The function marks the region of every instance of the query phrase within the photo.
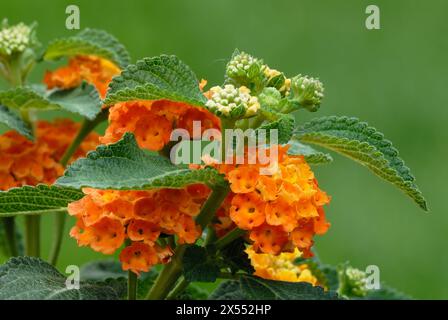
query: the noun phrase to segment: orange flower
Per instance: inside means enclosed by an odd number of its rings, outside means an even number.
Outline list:
[[[77,240],[79,246],[89,246],[94,250],[107,254],[111,254],[121,247],[126,239],[132,240],[132,246],[124,248],[120,255],[124,270],[131,270],[136,273],[148,271],[151,266],[158,263],[167,263],[172,253],[171,247],[159,247],[159,238],[161,234],[176,235],[179,243],[193,243],[201,236],[201,228],[197,226],[193,218],[199,211],[201,206],[208,196],[209,189],[195,185],[184,189],[159,189],[147,191],[133,191],[101,190],[89,188],[83,188],[84,197],[68,206],[68,212],[77,219],[76,225],[72,228],[70,235]]]
[[[201,134],[205,129],[215,128],[219,128],[220,122],[218,118],[207,110],[198,108],[184,103],[174,102],[166,100],[148,101],[143,101],[139,100],[119,103],[110,108],[109,119],[109,125],[104,136],[100,141],[105,144],[115,143],[127,132],[133,132],[139,145],[142,148],[157,151],[161,150],[169,141],[171,133],[174,128],[182,128],[187,130],[192,138],[193,136],[193,120],[201,121]]]
[[[148,272],[152,266],[159,262],[158,252],[154,247],[144,243],[140,242],[133,242],[131,245],[123,249],[120,254],[119,258],[122,263],[123,270],[130,270],[137,274],[141,272]]]
[[[326,193],[320,190],[314,175],[303,156],[291,156],[287,154],[287,147],[278,146],[278,158],[274,165],[256,163],[248,164],[249,158],[262,152],[268,156],[275,145],[267,149],[246,149],[244,156],[244,164],[239,165],[229,164],[210,164],[218,169],[221,173],[225,174],[230,184],[232,201],[230,206],[223,205],[217,213],[217,218],[219,223],[215,223],[216,232],[220,237],[227,232],[232,224],[229,219],[241,229],[249,230],[249,238],[253,243],[253,249],[263,253],[276,254],[298,248],[302,251],[304,256],[312,256],[311,249],[314,242],[313,238],[315,234],[323,234],[328,230],[329,224],[326,220],[323,208],[330,200]],[[266,169],[269,165],[270,170],[269,175],[261,174],[260,169]]]
[[[70,120],[56,120],[55,122],[39,121],[36,125],[36,141],[32,142],[19,134],[15,131],[8,131],[0,136],[0,152],[1,156],[0,165],[0,190],[6,190],[13,187],[17,187],[25,185],[35,185],[39,183],[52,184],[63,172],[63,168],[59,163],[59,161],[79,130],[80,125]],[[71,159],[71,161],[77,158],[85,155],[87,151],[94,149],[98,143],[98,135],[92,132],[80,146]]]
[[[120,68],[110,61],[96,56],[88,55],[90,56],[76,56],[70,59],[68,65],[59,68],[54,71],[46,71],[44,78],[44,83],[47,85],[48,89],[58,88],[63,89],[69,89],[74,88],[80,85],[82,81],[86,81],[96,87],[102,98],[104,98],[109,84],[114,76],[118,75],[121,71]]]

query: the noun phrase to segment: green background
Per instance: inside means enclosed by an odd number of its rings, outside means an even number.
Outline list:
[[[81,11],[81,27],[102,28],[115,35],[126,45],[133,59],[165,53],[176,54],[211,84],[221,84],[225,64],[235,47],[264,58],[265,62],[291,76],[300,73],[317,76],[324,82],[326,96],[319,114],[301,113],[298,118],[306,120],[319,115],[352,115],[369,122],[393,141],[416,176],[418,184],[426,196],[431,210],[429,214],[422,211],[395,188],[372,175],[368,170],[336,154],[334,164],[315,168],[321,187],[334,197],[326,212],[333,225],[326,236],[317,238],[317,247],[321,259],[328,263],[338,263],[348,260],[360,269],[372,264],[381,267],[381,280],[417,298],[448,298],[448,252],[447,248],[448,218],[445,205],[448,177],[445,162],[447,158],[447,102],[448,2],[443,0],[416,1],[352,0],[298,1],[294,0],[177,0],[151,1],[119,0],[99,1],[1,0],[0,17],[7,17],[11,23],[38,21],[38,38],[44,45],[53,38],[76,33],[65,29],[65,9],[68,4],[77,4]],[[59,266],[63,271],[68,264],[80,264],[99,255],[86,248],[77,248],[75,241],[66,237]],[[381,30],[367,30],[364,25],[367,4],[377,4],[381,11]],[[44,219],[44,249],[48,248],[51,238],[50,217]],[[33,71],[32,80],[39,81],[45,68],[55,68],[50,64],[44,64]]]

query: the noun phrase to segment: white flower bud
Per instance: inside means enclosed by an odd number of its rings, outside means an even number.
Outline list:
[[[219,116],[227,118],[234,118],[234,119],[251,117],[257,113],[260,107],[257,97],[251,96],[248,88],[243,86],[238,88],[228,84],[223,87],[215,86],[210,89],[211,95],[211,99],[207,101],[206,106],[209,110]]]

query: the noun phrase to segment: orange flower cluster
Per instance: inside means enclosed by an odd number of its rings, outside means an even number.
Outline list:
[[[302,252],[304,257],[312,256],[311,250],[314,234],[324,234],[330,226],[326,220],[323,208],[330,200],[326,193],[320,190],[313,173],[303,156],[292,156],[287,154],[287,147],[278,146],[278,160],[276,164],[271,163],[269,168],[275,168],[271,175],[260,175],[260,168],[267,168],[267,165],[255,164],[248,164],[249,154],[253,154],[260,150],[245,151],[244,164],[222,164],[214,165],[221,173],[225,174],[230,183],[232,193],[229,197],[230,205],[225,203],[218,214],[218,220],[222,223],[215,225],[218,234],[230,229],[230,225],[226,215],[241,229],[249,231],[249,237],[256,252],[276,254],[293,250],[297,248]],[[269,155],[269,148],[265,153]]]
[[[168,262],[172,252],[170,247],[160,238],[160,234],[176,235],[179,243],[194,243],[201,234],[201,228],[195,224],[194,218],[199,212],[202,205],[210,191],[205,185],[192,185],[183,189],[161,189],[145,191],[131,191],[101,190],[86,188],[82,190],[86,195],[81,199],[68,205],[69,214],[77,218],[77,223],[71,230],[70,235],[77,240],[79,246],[89,246],[94,250],[107,254],[111,254],[121,247],[127,238],[132,243],[123,249],[120,254],[123,270],[131,270],[135,273],[146,272],[155,264]]]
[[[140,147],[151,150],[156,151],[160,150],[169,142],[171,133],[174,128],[182,128],[187,130],[191,137],[193,137],[193,121],[200,121],[201,127],[201,133],[207,129],[220,127],[220,119],[205,109],[201,109],[182,103],[165,100],[158,100],[156,101],[134,101],[119,103],[110,108],[109,119],[109,125],[106,131],[105,136],[101,138],[101,142],[107,144],[116,142],[127,132],[133,132]]]
[[[121,71],[119,67],[109,60],[90,55],[88,56],[76,56],[70,59],[68,65],[59,68],[54,71],[46,71],[44,78],[44,83],[47,85],[48,89],[58,88],[63,89],[69,89],[77,87],[84,81],[86,81],[96,87],[102,98],[104,98],[106,94],[108,86],[114,76],[118,75]]]
[[[19,187],[25,185],[35,185],[39,183],[52,184],[63,172],[63,167],[58,163],[66,149],[71,143],[78,131],[80,126],[76,123],[69,120],[58,120],[53,123],[42,121],[37,122],[36,127],[36,141],[32,142],[15,131],[8,131],[0,136],[0,190],[6,190],[13,187]],[[85,155],[87,151],[94,149],[98,143],[99,136],[95,133],[91,133],[80,146],[71,159],[72,160]]]

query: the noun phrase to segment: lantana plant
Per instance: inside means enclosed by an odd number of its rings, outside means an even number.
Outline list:
[[[330,197],[319,183],[312,167],[332,163],[331,154],[314,149],[313,145],[347,156],[400,189],[426,211],[427,205],[410,172],[394,147],[380,132],[355,118],[340,116],[318,117],[303,124],[301,113],[318,111],[324,99],[324,86],[319,79],[301,74],[290,76],[269,66],[263,60],[236,49],[226,65],[223,83],[209,86],[206,80],[199,80],[191,69],[175,55],[164,55],[140,59],[133,65],[124,45],[105,31],[86,29],[73,36],[54,40],[42,49],[35,35],[35,25],[8,25],[5,21],[0,32],[0,71],[10,88],[0,92],[0,123],[11,129],[0,135],[0,246],[3,255],[11,258],[0,267],[0,298],[33,299],[405,299],[403,294],[383,284],[375,288],[370,287],[368,274],[345,263],[335,266],[321,263],[313,246],[315,237],[327,233],[331,218]],[[75,217],[69,235],[77,244],[116,258],[91,262],[81,267],[79,286],[68,285],[65,277],[56,268],[67,216]],[[53,245],[45,260],[40,249],[40,219],[43,214],[54,216]],[[83,117],[81,124],[69,119],[50,121],[38,120],[43,110],[65,110]],[[40,84],[27,83],[27,76],[38,62],[50,65]],[[175,162],[172,154],[191,160],[189,150],[197,147],[199,141],[199,161]],[[197,282],[217,283],[210,296]],[[99,135],[94,130],[101,122],[108,122],[105,132]],[[50,63],[61,59],[67,60],[58,68]],[[18,220],[23,215],[24,227]],[[235,139],[242,132],[242,140]]]

